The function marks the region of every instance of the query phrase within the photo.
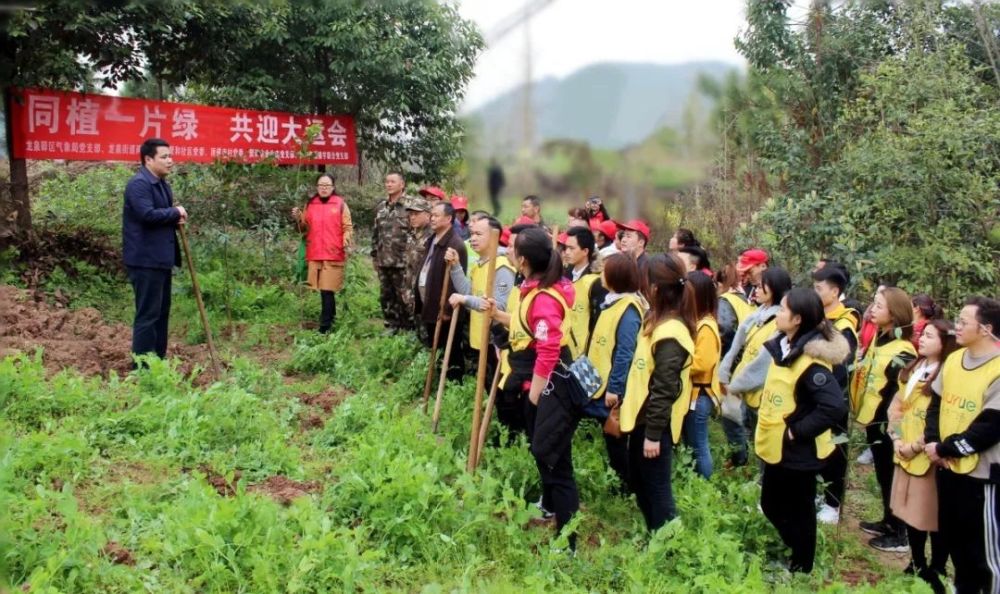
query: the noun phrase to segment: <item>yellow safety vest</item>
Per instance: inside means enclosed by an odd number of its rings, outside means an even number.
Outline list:
[[[572,283],[575,291],[575,297],[571,315],[571,339],[569,344],[571,356],[574,360],[586,351],[590,332],[590,318],[591,314],[590,299],[590,292],[594,282],[600,282],[600,275],[593,273],[586,273]]]
[[[705,387],[708,394],[719,407],[721,390],[718,377],[718,368],[721,356],[721,335],[715,318],[707,316],[698,321],[695,342],[696,349],[699,343],[697,339],[703,331],[711,333],[713,341],[708,357],[714,361],[712,368],[708,372],[710,379],[707,386],[701,385],[701,382],[695,383],[699,378],[692,378],[691,406],[694,406],[701,389]],[[695,358],[699,358],[704,354],[695,352]]]
[[[794,413],[797,405],[795,391],[796,384],[806,369],[815,363],[831,371],[831,365],[803,353],[789,366],[780,366],[776,362],[772,362],[768,372],[760,404],[758,421],[754,440],[756,455],[769,464],[778,464],[782,461],[784,437],[787,427],[785,419]],[[815,438],[817,459],[826,459],[834,450],[832,430],[828,429]]]
[[[567,314],[570,309],[564,298],[557,290],[552,288],[540,289],[536,287],[522,297],[519,290],[513,291],[508,303],[511,316],[511,322],[509,327],[511,351],[521,351],[527,348],[534,339],[526,326],[528,313],[535,298],[541,293],[549,294],[557,300]],[[561,346],[567,346],[569,342],[570,316],[564,314],[560,328],[562,335]]]
[[[486,286],[489,269],[489,261],[481,263],[477,261],[470,264],[470,274],[471,294],[476,297],[484,298],[486,294]],[[476,310],[471,310],[469,322],[470,347],[478,351],[482,340],[482,334],[483,314]],[[505,268],[513,272],[514,268],[505,255],[498,255],[496,265],[497,270]]]
[[[624,296],[601,312],[595,326],[587,355],[601,376],[602,383],[594,398],[603,397],[608,383],[612,366],[618,326],[622,316],[629,307],[634,307],[641,318],[644,314],[642,302],[637,295],[632,294]]]
[[[941,371],[942,385],[941,404],[939,420],[940,436],[942,440],[968,429],[972,422],[982,411],[985,393],[991,384],[1000,378],[1000,357],[995,357],[985,364],[973,370],[965,369],[963,363],[964,352],[968,349],[962,348],[951,354],[945,362]],[[973,471],[979,463],[979,453],[948,461],[949,467],[954,473],[967,474]]]
[[[879,347],[876,336],[855,372],[850,396],[852,409],[855,413],[856,420],[860,423],[867,424],[871,422],[879,405],[883,401],[879,391],[884,389],[888,382],[886,373],[893,360],[904,354],[915,356],[916,352],[911,342],[901,338],[897,338]]]
[[[654,328],[651,335],[641,330],[638,338],[636,351],[631,365],[627,381],[626,394],[621,405],[620,418],[621,431],[628,433],[634,429],[639,414],[648,396],[650,381],[655,369],[654,349],[661,340],[675,339],[688,354],[687,360],[681,372],[681,389],[676,400],[671,409],[671,425],[672,443],[679,443],[684,418],[688,410],[689,398],[691,391],[690,368],[694,347],[694,343],[688,329],[679,319],[669,319]]]
[[[757,357],[764,344],[776,331],[776,325],[775,316],[765,322],[756,324],[748,331],[742,356],[740,362],[733,371],[731,377],[735,377]],[[762,390],[756,390],[743,394],[744,400],[749,407],[757,409],[760,405]]]
[[[924,394],[925,381],[917,381],[909,394],[906,393],[906,386],[901,386],[900,401],[902,416],[899,429],[901,441],[905,444],[911,444],[921,439],[924,435],[926,424],[926,415],[931,399],[929,395]],[[894,454],[894,461],[909,474],[915,476],[924,476],[928,471],[931,464],[929,457],[925,453],[921,452],[909,460],[905,460]],[[914,369],[914,373],[918,370]]]
[[[743,322],[755,309],[753,305],[752,305],[735,293],[731,292],[725,292],[720,298],[731,305],[735,312],[737,320],[737,326]]]

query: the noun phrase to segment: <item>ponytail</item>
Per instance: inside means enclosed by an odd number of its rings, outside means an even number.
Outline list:
[[[672,316],[682,322],[693,336],[696,332],[698,318],[697,313],[695,290],[692,284],[686,277],[686,268],[680,258],[672,254],[659,254],[648,259],[646,279],[648,283],[645,289],[647,300],[650,304],[650,310],[647,316],[644,331],[647,335],[651,334],[654,328]]]
[[[539,280],[539,287],[544,289],[552,286],[562,278],[563,273],[561,257],[558,251],[553,249],[551,240],[547,233],[538,227],[532,227],[518,233],[515,242],[515,253],[526,261],[529,271],[528,277]]]

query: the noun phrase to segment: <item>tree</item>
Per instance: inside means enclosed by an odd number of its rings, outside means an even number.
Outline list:
[[[232,55],[227,67],[193,76],[192,96],[204,101],[292,111],[338,112],[355,114],[360,149],[365,158],[400,165],[405,163],[422,170],[426,179],[437,179],[460,152],[462,127],[456,116],[456,108],[473,73],[474,62],[484,43],[474,24],[460,17],[454,6],[429,0],[318,0],[290,3],[279,17],[281,25],[264,31],[250,41],[248,48]]]

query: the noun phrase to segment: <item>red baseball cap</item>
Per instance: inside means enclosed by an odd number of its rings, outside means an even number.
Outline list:
[[[504,226],[501,233],[499,237],[499,242],[501,246],[505,247],[509,247],[509,241],[511,233],[510,227]]]
[[[636,219],[625,223],[618,223],[617,226],[622,229],[633,231],[635,231],[643,235],[647,242],[650,240],[650,230],[647,224],[641,220]]]
[[[754,248],[756,249],[748,249],[741,253],[737,265],[737,270],[742,273],[759,264],[767,264],[769,260],[769,257],[766,251]]]
[[[534,220],[527,216],[522,216],[514,221],[513,225],[517,225],[524,224],[532,225],[536,224]]]
[[[557,239],[557,243],[565,246],[569,236],[567,232],[563,232],[558,235]]]
[[[468,210],[468,198],[463,196],[453,195],[450,199],[451,206],[456,210]]]
[[[447,196],[445,192],[440,188],[435,186],[428,186],[420,189],[418,194],[428,197],[433,197],[439,200],[446,200]]]
[[[597,226],[597,230],[599,231],[609,239],[613,239],[617,233],[618,227],[617,223],[612,220],[607,220],[602,222]]]

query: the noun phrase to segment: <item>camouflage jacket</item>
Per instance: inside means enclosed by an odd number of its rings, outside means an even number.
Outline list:
[[[404,205],[409,198],[404,194],[394,204],[390,205],[388,199],[384,199],[376,206],[371,255],[376,267],[399,268],[404,268],[406,251],[414,231],[409,226],[407,212]]]
[[[423,229],[417,230],[412,234],[406,250],[405,259],[404,284],[403,290],[407,303],[411,308],[414,304],[413,294],[416,290],[416,281],[422,267],[427,254],[427,245],[433,233],[428,224]]]

